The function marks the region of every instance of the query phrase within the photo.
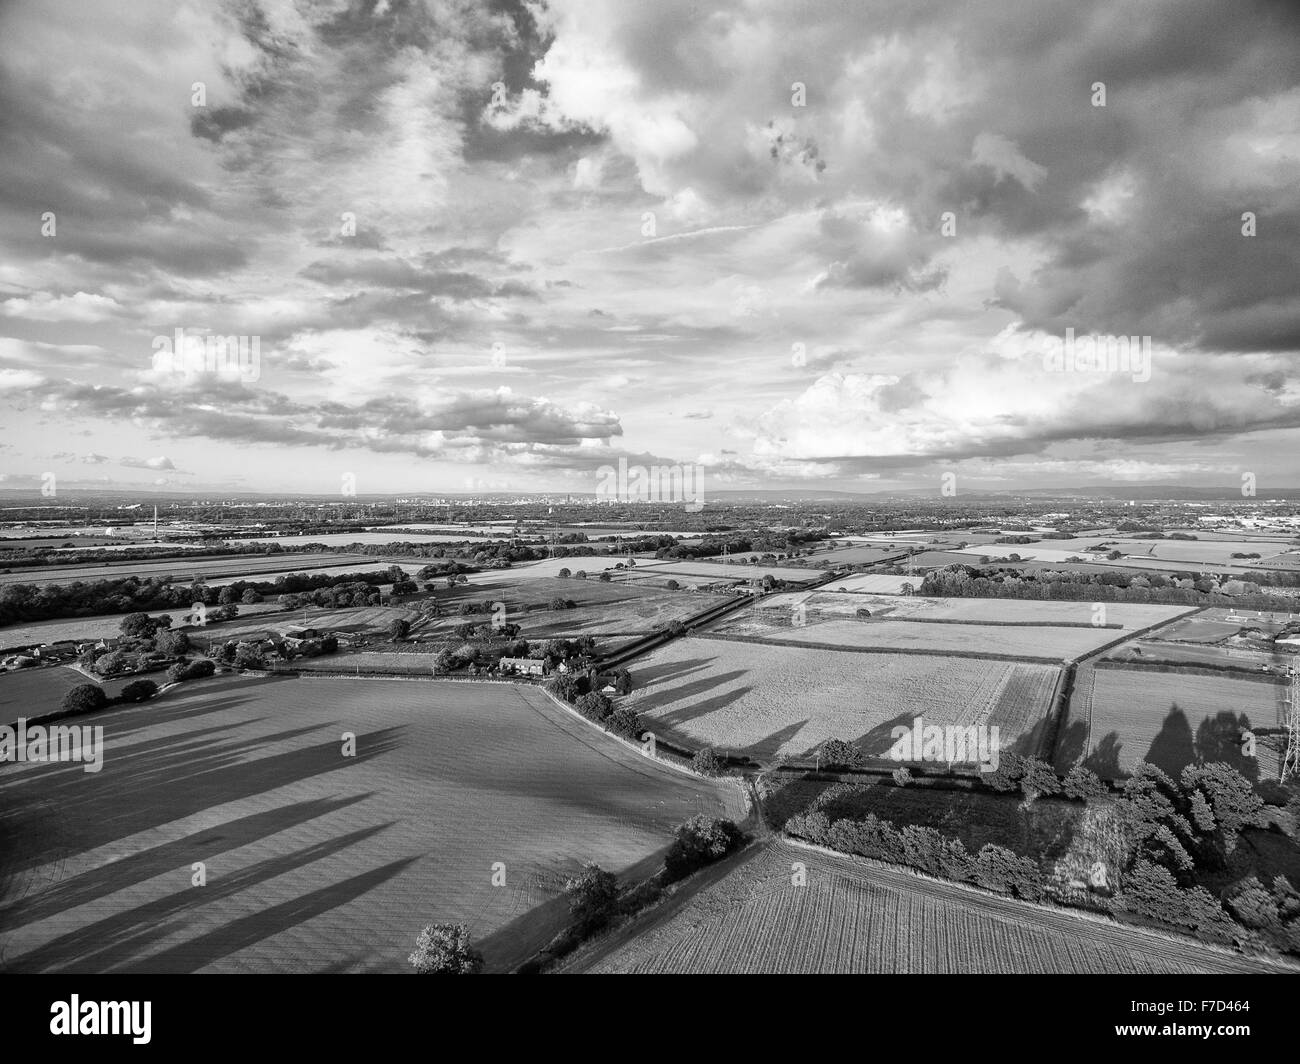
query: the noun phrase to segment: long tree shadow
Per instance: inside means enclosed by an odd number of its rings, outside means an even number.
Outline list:
[[[419,855],[403,858],[232,922],[152,956],[121,967],[115,971],[166,974],[191,972],[255,944],[262,940],[363,896],[419,860]]]
[[[662,693],[645,698],[637,703],[638,710],[644,712],[658,710],[716,689],[726,684],[744,679],[748,674],[748,670],[734,670],[729,672],[706,675],[700,679],[673,687]]]
[[[1194,762],[1196,757],[1191,729],[1186,715],[1177,704],[1173,703],[1158,732],[1152,741],[1144,759],[1159,768],[1173,778],[1177,778],[1185,766]]]
[[[886,757],[896,741],[893,736],[894,729],[901,727],[912,729],[914,722],[914,714],[902,713],[877,725],[853,740],[853,744],[870,757]]]
[[[11,962],[14,968],[30,972],[51,970],[96,973],[131,960],[145,961],[141,955],[148,945],[185,927],[183,923],[167,922],[203,905],[211,905],[284,874],[295,871],[381,833],[396,822],[391,822],[361,829],[316,843],[294,852],[270,858],[224,876],[214,876],[205,887],[190,886],[188,864],[194,857],[193,851],[174,868],[184,886],[171,894],[128,910],[122,910],[55,939]],[[184,943],[173,948],[184,949]]]
[[[700,699],[678,709],[665,712],[656,712],[652,719],[653,724],[671,729],[675,729],[691,721],[699,719],[712,713],[721,710],[743,698],[753,689],[748,685],[721,692],[711,698]]]
[[[62,844],[75,852],[88,850],[208,809],[247,798],[377,758],[398,747],[404,726],[399,725],[357,735],[355,755],[344,758],[338,739],[277,754],[256,757],[268,741],[262,737],[226,742],[214,741],[202,756],[166,754],[162,760],[142,770],[128,764],[113,772],[83,773],[79,764],[56,765],[43,786],[19,790],[19,815],[26,811],[29,819],[57,822]],[[48,859],[50,839],[42,837],[34,839],[24,852],[8,854],[8,872]]]
[[[736,748],[736,752],[759,762],[769,762],[777,757],[782,746],[791,741],[808,723],[809,718],[794,722],[747,746]],[[811,748],[803,752],[802,756],[810,756]]]
[[[1117,732],[1112,731],[1101,738],[1082,761],[1083,766],[1093,771],[1102,779],[1119,779],[1126,774],[1121,764],[1120,757],[1122,746]]]
[[[39,892],[0,909],[0,927],[11,928],[45,918],[133,886],[190,862],[193,854],[228,852],[317,818],[339,811],[373,796],[372,792],[362,795],[301,801],[225,822],[216,827],[202,829],[178,840],[142,850],[58,882]]]
[[[1237,769],[1245,778],[1254,783],[1258,782],[1260,777],[1259,763],[1256,757],[1246,752],[1243,735],[1251,730],[1250,718],[1244,712],[1235,717],[1231,711],[1222,711],[1214,716],[1203,719],[1197,729],[1195,741],[1195,751],[1197,759],[1204,763],[1224,762]]]

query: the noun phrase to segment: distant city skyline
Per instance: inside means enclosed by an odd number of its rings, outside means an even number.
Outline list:
[[[709,494],[737,490],[935,491],[951,475],[961,492],[1131,483],[1231,487],[1253,473],[1258,497],[1300,483],[1300,49],[1300,8],[1281,4],[1103,0],[943,7],[902,2],[777,4],[363,0],[325,3],[15,0],[0,9],[0,488],[141,489],[205,496],[225,492],[393,493],[594,492],[611,463],[690,465]]]

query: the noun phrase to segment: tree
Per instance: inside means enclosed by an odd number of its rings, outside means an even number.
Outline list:
[[[249,605],[261,603],[264,597],[258,592],[252,588],[248,588],[243,593],[239,600],[243,603]]]
[[[720,776],[725,769],[725,761],[713,747],[704,747],[694,754],[691,764],[692,770],[702,775],[709,776]]]
[[[155,622],[143,611],[129,614],[122,618],[119,627],[122,635],[128,638],[149,638],[153,636],[156,626]]]
[[[463,924],[433,924],[425,927],[418,935],[415,950],[407,959],[419,974],[472,974],[482,966],[482,955],[472,947],[467,926]]]
[[[602,571],[598,579],[602,582],[611,582],[611,574],[607,571]]]
[[[99,685],[86,683],[78,685],[70,689],[63,698],[61,705],[62,711],[73,715],[91,712],[101,709],[107,704],[107,696]]]
[[[866,758],[861,750],[849,743],[839,739],[831,738],[822,743],[819,752],[819,760],[821,767],[829,769],[848,769],[860,767],[865,763]]]
[[[565,579],[570,578],[572,574],[570,569],[566,567],[560,569],[557,575],[558,578]]]
[[[251,669],[261,669],[265,667],[265,661],[260,651],[255,645],[248,643],[239,643],[235,650],[234,663],[237,667]]]
[[[586,718],[598,723],[602,721],[610,714],[612,707],[609,698],[598,692],[589,692],[579,696],[574,704],[579,713]]]
[[[596,863],[588,863],[577,876],[570,879],[565,883],[565,892],[568,897],[570,912],[581,929],[585,931],[601,926],[607,921],[613,910],[618,896],[617,879],[615,875],[603,869]]]
[[[588,573],[584,570],[578,570],[574,575],[575,578],[584,580],[587,579]]]
[[[744,837],[738,826],[730,820],[698,814],[676,828],[674,841],[665,859],[665,873],[670,881],[680,879],[706,864],[718,860],[740,844]]]
[[[665,585],[666,589],[673,591],[680,590],[680,585],[678,581],[674,579],[669,579]]]
[[[896,785],[900,787],[907,787],[913,780],[913,776],[911,772],[907,767],[903,766],[894,770],[892,776]]]
[[[572,703],[578,698],[580,686],[577,677],[569,673],[562,673],[554,676],[547,682],[546,689],[552,694],[564,701]]]
[[[154,633],[154,646],[160,652],[172,657],[183,655],[190,648],[190,641],[188,636],[185,632],[160,629]]]
[[[404,618],[399,617],[392,620],[388,627],[388,633],[393,642],[400,642],[406,639],[409,634],[411,626],[409,621]]]
[[[137,703],[145,701],[154,696],[159,691],[156,683],[147,679],[140,679],[125,685],[119,696],[119,701],[125,703]]]
[[[639,715],[629,708],[623,707],[611,713],[603,722],[607,731],[622,738],[633,741],[638,741],[643,731],[643,724]]]

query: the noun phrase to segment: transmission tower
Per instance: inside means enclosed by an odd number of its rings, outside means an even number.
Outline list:
[[[1294,663],[1289,668],[1289,681],[1286,705],[1287,715],[1286,725],[1287,729],[1286,744],[1283,754],[1280,772],[1280,781],[1284,783],[1291,777],[1300,776],[1300,715],[1295,702],[1296,681],[1300,671]]]

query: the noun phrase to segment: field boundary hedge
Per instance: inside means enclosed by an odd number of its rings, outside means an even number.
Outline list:
[[[1142,671],[1196,675],[1222,676],[1227,675],[1234,679],[1284,686],[1288,681],[1286,677],[1234,665],[1218,665],[1211,663],[1190,663],[1161,660],[1129,660],[1101,659],[1092,664],[1094,668],[1115,670]]]

